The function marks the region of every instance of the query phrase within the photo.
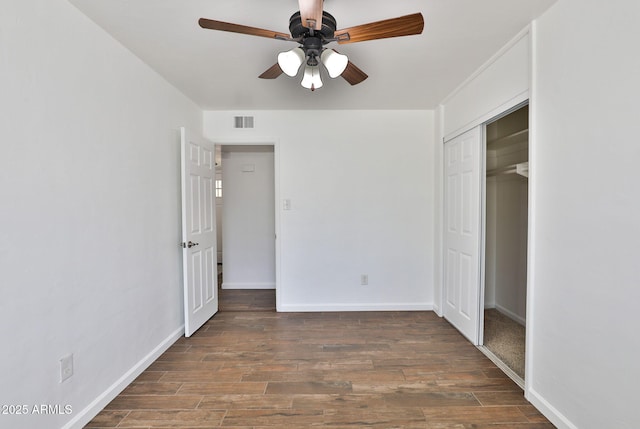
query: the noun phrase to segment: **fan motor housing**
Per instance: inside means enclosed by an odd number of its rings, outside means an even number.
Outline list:
[[[314,30],[314,36],[318,36],[322,39],[332,39],[337,26],[335,18],[327,12],[323,10],[322,27],[320,30]],[[304,26],[302,22],[300,12],[298,11],[291,16],[289,26],[290,32],[293,38],[303,37],[310,34],[310,29]]]

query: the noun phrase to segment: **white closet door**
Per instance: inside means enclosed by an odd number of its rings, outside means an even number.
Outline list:
[[[480,127],[477,127],[445,143],[444,148],[444,285],[444,317],[476,346],[479,340],[480,267],[479,261],[480,253],[480,235],[481,221],[480,216],[481,164],[481,136]]]

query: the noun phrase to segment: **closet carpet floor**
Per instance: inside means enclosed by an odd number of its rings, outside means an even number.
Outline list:
[[[505,364],[524,380],[525,360],[525,327],[494,309],[486,309],[485,314],[484,337],[484,345]]]
[[[431,312],[279,313],[272,311],[221,311],[190,338],[181,338],[90,422],[85,428],[232,428],[241,429],[292,428],[333,428],[520,429],[546,429],[555,427],[524,399],[522,390],[448,323]]]

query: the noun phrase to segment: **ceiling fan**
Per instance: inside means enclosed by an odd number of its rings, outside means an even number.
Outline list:
[[[417,13],[337,30],[336,20],[332,15],[323,10],[323,0],[298,0],[300,10],[292,15],[289,21],[290,34],[283,33],[237,24],[201,18],[198,24],[205,29],[232,32],[281,40],[296,42],[299,46],[278,55],[278,62],[264,72],[259,77],[265,79],[274,79],[284,73],[292,77],[297,75],[302,65],[305,64],[302,86],[313,91],[323,85],[320,75],[319,63],[323,64],[331,78],[342,76],[349,84],[354,85],[363,81],[369,76],[349,61],[347,56],[324,46],[332,42],[342,44],[387,38],[421,34],[425,25],[422,13]]]

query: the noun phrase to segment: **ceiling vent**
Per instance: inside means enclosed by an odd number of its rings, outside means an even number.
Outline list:
[[[254,128],[254,117],[252,116],[235,116],[234,119],[234,128]]]

